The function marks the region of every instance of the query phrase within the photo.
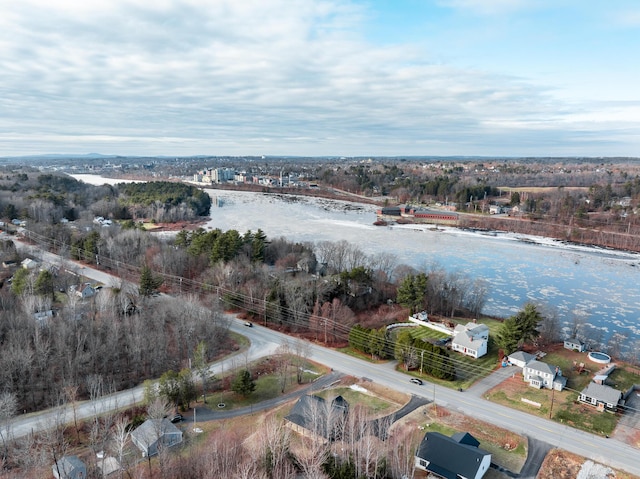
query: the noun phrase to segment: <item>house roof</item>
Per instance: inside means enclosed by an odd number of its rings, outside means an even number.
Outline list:
[[[74,455],[64,456],[56,462],[57,468],[55,464],[52,466],[54,470],[60,469],[61,477],[65,477],[71,473],[76,470],[85,470],[86,468],[85,464],[78,457]]]
[[[556,373],[556,366],[550,365],[550,364],[535,360],[534,360],[526,365],[526,368],[531,370],[536,371],[547,374],[549,374],[553,377]]]
[[[476,349],[484,342],[487,340],[483,338],[475,338],[469,331],[465,331],[457,335],[452,339],[452,344],[456,344],[465,347],[469,348]]]
[[[517,351],[507,356],[510,361],[521,361],[527,364],[531,361],[535,359],[536,356],[532,354],[522,351]]]
[[[118,460],[114,457],[109,456],[101,459],[97,461],[97,465],[104,477],[122,469]]]
[[[465,477],[475,477],[484,457],[491,456],[488,452],[472,444],[479,443],[474,437],[467,433],[459,434],[449,437],[437,432],[428,432],[421,442],[417,454],[419,458],[429,461],[427,469],[447,479],[454,479],[459,475]]]
[[[149,419],[146,421],[131,433],[132,438],[137,445],[141,446],[145,449],[147,449],[158,440],[160,436],[168,434],[181,434],[180,430],[166,418],[161,419]]]
[[[334,421],[341,417],[348,412],[348,402],[341,396],[334,398],[329,406],[323,398],[313,395],[304,395],[296,402],[289,415],[284,418],[290,422],[313,432],[324,437],[328,437],[327,426],[327,415],[333,415]]]
[[[609,404],[617,404],[621,397],[622,393],[612,387],[591,382],[588,386],[581,391],[581,394],[591,398],[594,398],[598,401],[603,402]]]

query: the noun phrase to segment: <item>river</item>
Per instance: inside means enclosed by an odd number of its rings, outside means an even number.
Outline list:
[[[261,228],[269,238],[285,237],[292,242],[345,241],[356,244],[367,254],[390,252],[398,256],[399,262],[420,269],[438,265],[449,271],[461,272],[472,278],[484,278],[489,284],[488,299],[483,313],[506,318],[519,310],[528,301],[542,302],[556,307],[561,321],[568,327],[574,314],[584,318],[592,336],[601,338],[605,343],[615,332],[626,335],[624,350],[637,350],[640,343],[640,254],[568,245],[541,238],[501,233],[491,236],[449,228],[435,230],[433,226],[397,225],[390,227],[374,226],[375,206],[317,198],[208,189],[213,201],[210,218],[204,228],[237,229],[240,233]]]

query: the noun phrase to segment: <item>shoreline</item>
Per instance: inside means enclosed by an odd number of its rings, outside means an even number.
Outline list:
[[[376,225],[377,220],[373,220],[372,225],[380,227],[422,230],[437,230],[453,234],[453,233],[515,241],[527,242],[532,244],[578,252],[594,254],[615,259],[637,261],[640,267],[640,252],[627,249],[621,249],[590,243],[580,243],[556,238],[552,236],[542,236],[497,229],[486,229],[462,226],[441,225],[422,223],[401,223],[389,222],[383,225]],[[340,194],[333,188],[331,192],[325,189],[309,190],[269,187],[258,185],[224,185],[204,184],[183,178],[182,182],[192,185],[204,190],[219,191],[231,191],[245,193],[257,193],[278,196],[298,196],[311,199],[326,200],[331,200],[371,207],[372,206],[381,206],[381,202],[374,199],[366,202],[364,197],[353,194]],[[107,180],[103,183],[98,182],[90,183],[96,185],[105,184],[114,184],[120,182],[132,182],[161,181],[156,178],[143,180],[139,179],[108,178],[101,175],[85,174],[71,174],[71,176],[82,181],[91,177]],[[173,233],[185,228],[174,228],[166,227],[156,233]],[[207,221],[206,217],[192,222],[195,228]]]

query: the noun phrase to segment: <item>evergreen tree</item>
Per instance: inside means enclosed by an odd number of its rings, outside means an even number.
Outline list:
[[[53,275],[47,270],[42,270],[39,274],[35,281],[34,288],[36,293],[42,296],[50,296],[53,301],[54,297],[54,286]]]
[[[251,376],[251,373],[246,369],[239,372],[235,378],[232,384],[231,389],[238,394],[246,397],[252,393],[256,389],[256,385]]]
[[[531,303],[527,303],[523,310],[505,320],[500,328],[496,337],[496,343],[503,351],[505,355],[511,354],[527,342],[535,341],[539,335],[538,326],[543,319],[535,305]]]
[[[144,297],[149,296],[156,291],[163,281],[162,277],[155,277],[152,272],[150,268],[146,265],[144,265],[141,270],[139,288],[139,294]]]

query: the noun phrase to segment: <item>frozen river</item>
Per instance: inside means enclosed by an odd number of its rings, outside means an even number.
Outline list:
[[[308,242],[345,240],[358,245],[366,253],[392,252],[398,256],[400,262],[419,269],[436,263],[449,271],[460,271],[474,278],[484,278],[491,285],[485,310],[486,314],[505,317],[517,312],[528,301],[540,301],[557,307],[562,321],[568,322],[572,314],[582,315],[591,326],[602,329],[604,340],[616,331],[628,336],[627,348],[640,338],[640,255],[628,253],[575,247],[544,239],[501,233],[491,236],[467,232],[453,228],[434,230],[432,226],[396,225],[389,227],[374,226],[375,206],[305,197],[291,197],[269,194],[208,190],[214,201],[207,228],[235,229],[242,233],[260,228],[271,238],[283,236],[292,241]]]
[[[602,331],[604,341],[616,331],[627,336],[626,349],[638,349],[640,343],[640,255],[629,253],[570,246],[548,240],[502,233],[492,236],[470,233],[453,228],[434,231],[433,227],[410,225],[387,227],[374,226],[375,210],[374,206],[314,198],[217,190],[209,189],[214,202],[206,228],[235,229],[242,233],[262,229],[269,238],[283,237],[296,242],[336,241],[343,240],[356,244],[366,253],[393,252],[401,262],[419,269],[436,263],[449,271],[459,271],[473,278],[484,278],[490,285],[484,314],[506,317],[520,310],[527,301],[543,302],[556,307],[563,322],[568,323],[573,313],[584,317],[589,325]],[[77,178],[94,184],[107,181],[91,174],[92,178]]]

